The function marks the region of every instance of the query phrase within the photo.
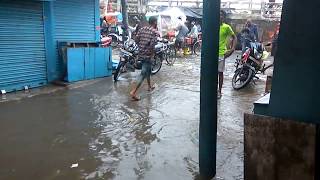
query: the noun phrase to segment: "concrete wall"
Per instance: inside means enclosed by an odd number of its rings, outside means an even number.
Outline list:
[[[272,41],[273,34],[275,33],[277,25],[280,22],[278,21],[274,21],[263,19],[252,19],[252,22],[257,25],[258,28],[259,38],[263,42],[268,42]],[[228,19],[228,23],[232,26],[233,30],[237,33],[241,32],[241,31],[244,27],[247,20],[247,19],[242,18],[244,19]]]
[[[245,114],[244,144],[245,156],[244,160],[245,164],[245,172],[244,174],[245,180],[314,180],[315,172],[316,126],[311,124],[296,122],[291,120],[257,115]]]

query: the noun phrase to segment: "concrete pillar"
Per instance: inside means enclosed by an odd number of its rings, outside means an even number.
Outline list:
[[[142,4],[141,0],[137,0],[137,11],[139,14],[142,13]]]
[[[319,71],[320,67],[319,54],[319,46],[320,36],[316,35],[319,33],[320,25],[320,4],[319,0],[308,0],[304,1],[298,0],[292,0],[288,1],[284,1],[282,15],[280,31],[278,41],[278,49],[275,55],[274,68],[272,87],[272,92],[270,97],[269,114],[267,115],[302,120],[309,122],[320,123],[320,115],[319,111],[320,103],[320,97],[319,93],[320,85]]]
[[[252,2],[253,4],[252,0],[250,0],[249,5],[250,12],[251,11],[252,11]],[[251,12],[251,13],[252,13],[252,12]]]
[[[117,11],[120,12],[121,10],[121,0],[117,0]]]
[[[203,35],[201,65],[200,105],[200,121],[199,144],[199,158],[200,176],[204,179],[209,179],[215,176],[216,172],[216,154],[217,132],[217,81],[218,57],[219,31],[220,23],[219,25],[220,9],[220,0],[204,0],[203,11],[204,16],[203,21]]]

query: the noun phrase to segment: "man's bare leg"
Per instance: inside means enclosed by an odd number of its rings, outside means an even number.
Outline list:
[[[133,100],[139,101],[140,99],[137,95],[138,90],[142,84],[145,78],[146,77],[142,74],[144,73],[141,73],[138,79],[137,83],[134,87],[130,92],[130,96],[131,96]]]
[[[155,89],[154,85],[151,85],[151,80],[150,75],[148,78],[147,76],[148,90],[149,91],[151,91]]]
[[[137,92],[139,88],[141,85],[139,82],[138,84],[134,86],[134,87],[130,92],[130,96],[134,99],[132,100],[137,100],[137,101],[141,99],[137,96]]]

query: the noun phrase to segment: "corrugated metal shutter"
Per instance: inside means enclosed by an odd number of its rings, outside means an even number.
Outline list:
[[[54,20],[55,18],[54,26],[54,30],[55,36],[54,34],[55,43],[60,42],[94,42],[96,37],[95,35],[96,31],[95,26],[95,0],[55,0],[54,3]],[[57,66],[58,70],[57,71],[61,73],[62,69],[62,59],[58,55],[58,49],[57,52]]]
[[[9,0],[1,0],[0,3],[0,90],[12,91],[15,90],[20,90],[25,87],[23,86],[36,87],[47,83],[47,74],[45,52],[44,24],[43,21],[43,3],[35,1]]]

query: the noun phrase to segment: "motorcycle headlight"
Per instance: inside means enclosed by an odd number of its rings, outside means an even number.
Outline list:
[[[256,50],[255,49],[254,54],[255,58],[257,59],[261,59],[262,58],[262,54],[260,53]]]
[[[257,59],[261,59],[262,58],[262,54],[258,53],[256,56]]]

